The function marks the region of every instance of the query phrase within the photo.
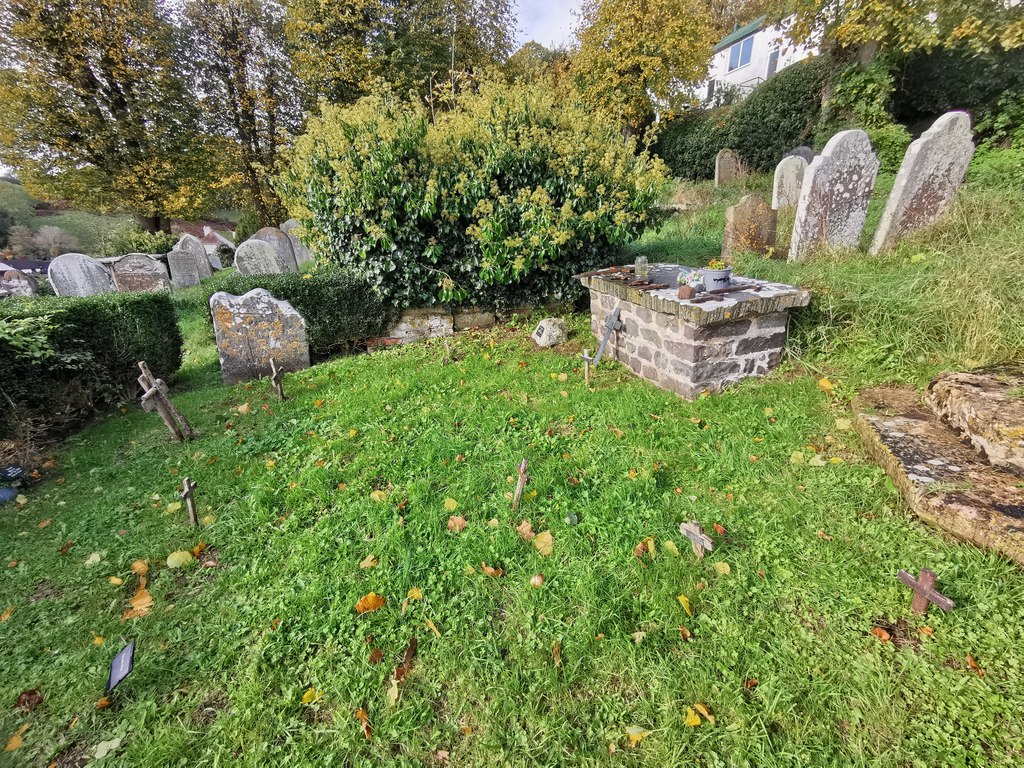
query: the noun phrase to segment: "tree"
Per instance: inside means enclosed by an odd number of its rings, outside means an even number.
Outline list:
[[[753,21],[762,15],[768,13],[774,4],[769,0],[708,0],[707,4],[713,26],[719,36],[724,36],[737,28]]]
[[[507,61],[504,68],[511,80],[529,83],[546,80],[553,84],[560,81],[569,72],[570,60],[570,53],[563,48],[550,49],[534,41],[529,41],[520,47]]]
[[[207,132],[231,139],[231,162],[245,192],[242,206],[253,211],[262,226],[277,225],[285,218],[284,210],[270,180],[278,171],[279,154],[289,132],[295,132],[301,125],[301,102],[298,83],[292,72],[284,44],[284,8],[272,0],[188,0],[184,7],[184,19],[191,44],[182,59],[190,64],[196,96]]]
[[[100,210],[129,209],[146,229],[169,228],[169,217],[194,217],[210,205],[211,147],[196,130],[196,113],[177,67],[175,30],[156,0],[9,0],[0,11],[0,63],[6,67],[0,79],[0,160],[16,168],[28,192],[41,199],[65,199],[82,206]]]
[[[699,0],[587,0],[582,11],[583,25],[579,32],[580,48],[572,65],[579,87],[589,101],[620,120],[627,135],[635,134],[655,110],[655,105],[672,110],[691,101],[685,86],[699,81],[705,76],[715,36],[707,9]]]

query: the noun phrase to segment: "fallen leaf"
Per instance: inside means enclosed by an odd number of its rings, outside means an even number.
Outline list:
[[[826,466],[828,462],[821,456],[815,453],[808,462],[808,466],[817,467]]]
[[[826,393],[831,394],[834,392],[834,386],[832,382],[827,378],[823,377],[824,378],[819,379],[817,383],[819,388]]]
[[[179,568],[194,561],[194,557],[191,551],[187,550],[179,550],[169,554],[166,563],[168,568],[171,569]]]
[[[930,626],[924,625],[920,627],[918,631],[922,634],[932,637],[934,636],[934,630]]]
[[[407,599],[412,600],[422,600],[422,593],[420,589],[415,587],[409,589],[407,595]]]
[[[123,579],[116,576],[111,576],[107,579],[109,583],[116,586],[123,584]]]
[[[852,423],[851,419],[844,418],[842,419],[837,419],[835,423],[835,427],[837,431],[849,431],[852,427]]]
[[[671,540],[667,540],[662,543],[662,548],[666,551],[673,555],[678,557],[680,554],[679,550],[676,544]]]
[[[715,725],[716,721],[714,717],[705,705],[700,703],[695,703],[694,707],[711,725]]]
[[[429,619],[425,620],[425,625],[439,638],[443,636],[438,629],[433,621]]]
[[[151,595],[145,587],[140,585],[136,593],[130,601],[131,608],[122,614],[122,621],[143,617],[149,614],[153,604],[153,599]]]
[[[487,565],[483,562],[481,562],[481,569],[483,573],[494,578],[500,578],[503,574],[503,570],[500,566],[496,568],[491,567]]]
[[[145,576],[148,572],[148,562],[144,560],[137,560],[133,562],[130,570],[140,576]]]
[[[356,612],[360,614],[364,613],[377,611],[384,606],[386,602],[386,598],[373,592],[372,591],[358,600],[355,606]]]
[[[692,639],[692,632],[686,627],[681,624],[678,628],[679,635],[682,639],[687,640]]]
[[[243,415],[251,413],[251,405],[248,403],[244,403],[237,408],[236,412]]]
[[[109,707],[111,703],[110,699],[107,697],[103,697],[98,700],[94,706],[95,710],[103,710]]]
[[[654,732],[637,726],[629,726],[624,730],[628,739],[628,743],[630,747],[636,747],[644,739]]]
[[[87,566],[92,566],[100,563],[102,559],[102,556],[100,552],[92,552],[89,556],[83,563]]]
[[[206,550],[208,545],[204,541],[200,541],[191,551],[193,557],[197,558]]]
[[[832,541],[833,537],[822,530],[817,530],[817,536],[822,539],[828,541]]]
[[[547,530],[536,535],[532,542],[534,546],[541,555],[546,557],[551,555],[553,551],[553,535]]]
[[[97,760],[104,758],[121,747],[122,740],[120,737],[107,741],[101,742],[95,747],[94,755]]]
[[[360,561],[359,566],[360,569],[371,569],[377,566],[379,561],[376,557],[371,554],[367,556],[362,560]]]
[[[45,697],[43,693],[38,689],[28,689],[20,693],[16,701],[16,707],[22,711],[27,713],[36,709],[43,701]]]
[[[434,753],[434,757],[439,763],[446,764],[448,763],[450,758],[450,754],[448,750],[443,750],[439,749]]]
[[[717,535],[724,536],[727,534],[726,528],[717,522],[713,524],[713,528]]]
[[[871,630],[871,634],[877,638],[883,643],[889,642],[891,636],[889,632],[882,628],[876,626]]]
[[[552,654],[555,666],[560,668],[561,664],[561,646],[560,642],[556,640],[553,644],[552,649]]]
[[[8,607],[0,616],[0,622],[4,622],[8,620],[14,611],[14,607]]]
[[[43,529],[47,527],[52,523],[52,519],[48,518],[43,520],[38,523],[38,528]]]
[[[7,563],[7,568],[13,568],[17,566],[19,561],[15,559],[13,559]]]
[[[687,707],[686,715],[684,720],[684,724],[689,727],[696,727],[701,725],[701,720],[693,708]]]
[[[532,524],[527,520],[523,520],[516,528],[517,532],[521,539],[528,542],[533,540],[536,535],[532,528]]]
[[[971,654],[967,654],[966,660],[970,668],[980,677],[984,677],[986,671],[979,665]]]
[[[321,408],[324,406],[324,402],[326,402],[322,399],[317,399],[315,400],[314,401],[314,407],[317,408]]]
[[[454,516],[454,515],[449,518],[447,525],[449,531],[453,533],[460,533],[466,528],[467,522],[463,516]]]
[[[538,589],[542,587],[545,580],[543,574],[538,573],[531,576],[530,583],[533,588]]]
[[[311,686],[303,694],[301,698],[301,703],[305,705],[309,705],[318,701],[323,697],[323,691]]]
[[[22,494],[18,494],[15,499],[16,504],[19,506],[25,506],[28,502],[28,498]],[[39,526],[42,527],[44,526]]]
[[[13,751],[21,747],[23,744],[22,736],[27,731],[31,724],[27,723],[19,728],[8,740],[4,751]]]
[[[757,688],[759,684],[758,678],[749,678],[744,683],[744,687],[748,690],[753,690]]]
[[[642,631],[637,631],[631,634],[631,638],[635,644],[640,644],[644,640],[646,636],[646,632]]]
[[[370,493],[370,497],[373,501],[378,502],[382,502],[386,500],[387,495],[385,491],[380,490],[376,490]]]
[[[688,597],[684,594],[679,594],[677,597],[678,602],[683,606],[688,616],[692,617],[693,615],[692,609]]]
[[[791,455],[790,459],[790,463],[794,465],[804,464],[806,457],[802,451],[794,451]]]
[[[370,665],[377,665],[383,662],[384,655],[382,650],[378,648],[374,648],[370,650],[369,661]]]
[[[63,545],[59,551],[60,556],[66,555],[69,550],[74,546],[74,542],[69,540]]]
[[[458,502],[454,499],[449,497],[444,500],[444,508],[446,511],[453,512],[458,506]]]
[[[727,562],[719,561],[714,564],[714,567],[717,572],[722,575],[726,575],[730,574],[731,570],[730,566]]]
[[[367,713],[364,708],[360,708],[355,714],[356,719],[361,723],[363,733],[367,741],[372,741],[372,729],[369,722]]]
[[[95,635],[94,633],[92,642],[94,646],[100,646],[104,644],[105,640],[104,636]]]

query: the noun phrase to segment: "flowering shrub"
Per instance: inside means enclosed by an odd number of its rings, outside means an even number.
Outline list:
[[[445,302],[504,306],[574,298],[581,290],[570,275],[617,259],[617,247],[637,237],[651,220],[651,208],[666,184],[664,165],[633,141],[624,142],[616,123],[569,103],[560,102],[541,86],[491,84],[461,98],[456,109],[431,120],[421,108],[377,95],[350,107],[327,106],[295,145],[288,169],[279,180],[284,202],[307,231],[309,244],[320,254],[367,279],[379,294],[405,307]]]

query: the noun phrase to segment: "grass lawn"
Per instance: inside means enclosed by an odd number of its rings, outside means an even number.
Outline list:
[[[285,378],[288,402],[273,401],[268,382],[221,387],[208,321],[190,302],[180,303],[189,352],[174,398],[200,433],[194,443],[173,445],[158,418],[132,405],[67,440],[46,480],[0,517],[0,640],[0,741],[24,728],[20,749],[0,753],[0,765],[68,765],[106,741],[121,740],[108,765],[444,765],[601,765],[646,766],[1020,765],[1024,759],[1024,578],[1018,568],[987,552],[949,540],[911,518],[884,474],[864,459],[844,405],[816,385],[820,370],[835,378],[841,395],[869,380],[920,380],[935,368],[1022,350],[1017,337],[998,338],[1006,286],[961,302],[992,300],[995,318],[948,311],[927,328],[916,328],[953,264],[959,272],[1020,234],[1020,200],[985,214],[1003,224],[955,234],[942,229],[870,265],[919,289],[913,298],[872,287],[862,263],[835,258],[801,267],[748,259],[740,269],[812,281],[824,294],[794,329],[794,360],[769,377],[691,404],[659,390],[614,365],[603,366],[587,392],[577,353],[591,342],[586,317],[573,319],[573,342],[552,352],[533,348],[527,322],[454,337],[449,360],[440,341],[335,360]],[[740,189],[718,193],[707,211],[677,218],[638,245],[651,253],[714,252],[714,222]],[[917,618],[895,572],[930,567],[957,608]],[[111,658],[130,639],[137,643],[136,670],[98,711]],[[202,530],[191,529],[173,502],[183,476],[196,479]],[[698,562],[677,530],[695,519],[717,540],[715,552]],[[131,564],[148,560],[149,615],[122,621],[141,580]],[[531,480],[519,514],[511,511],[514,467],[527,458]],[[523,519],[554,537],[548,557],[515,530]],[[393,703],[391,676],[414,636],[419,646]],[[46,700],[30,714],[13,708],[25,689],[40,689]],[[167,556],[206,543],[196,563],[172,570]],[[387,598],[383,609],[359,615],[354,605],[370,591]],[[893,339],[892,359],[923,344],[902,368],[876,356]],[[465,517],[465,530],[449,532],[451,515]],[[638,559],[636,546],[650,538],[653,551]],[[959,351],[971,333],[987,343]],[[365,711],[372,738],[366,736],[356,711]]]

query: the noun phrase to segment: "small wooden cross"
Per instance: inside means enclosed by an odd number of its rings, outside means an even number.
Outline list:
[[[513,512],[517,509],[519,503],[524,489],[530,480],[526,472],[528,464],[526,459],[524,458],[517,468],[518,476],[517,486],[513,498]]]
[[[702,530],[700,524],[695,521],[680,524],[680,531],[682,535],[689,539],[693,550],[698,559],[703,559],[705,552],[713,551],[714,547],[714,543]]]
[[[933,588],[937,577],[933,572],[927,569],[922,569],[919,578],[916,579],[907,572],[901,569],[896,577],[914,592],[911,609],[914,613],[925,614],[929,608],[929,604],[933,603],[944,611],[948,611],[955,607],[955,602],[943,595]]]
[[[286,398],[283,389],[283,380],[284,370],[277,368],[275,358],[270,358],[271,372],[270,379],[272,383],[279,401],[284,401]]]
[[[196,483],[192,481],[186,476],[183,480],[183,489],[180,495],[181,499],[186,502],[191,526],[198,527],[199,525],[194,497],[194,491],[196,487]]]
[[[590,357],[588,349],[584,349],[583,353],[584,369],[585,381],[585,385],[589,390],[590,384]]]

